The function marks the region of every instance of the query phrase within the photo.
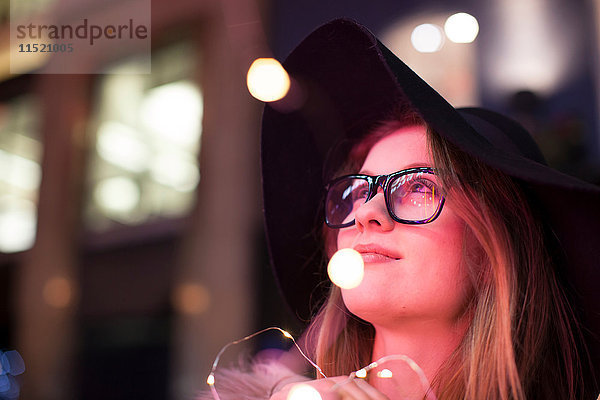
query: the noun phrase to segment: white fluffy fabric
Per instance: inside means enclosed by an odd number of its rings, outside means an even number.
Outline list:
[[[238,370],[233,368],[222,370],[216,375],[215,387],[221,400],[262,400],[269,399],[273,394],[284,386],[290,383],[306,381],[310,379],[295,373],[285,366],[276,362],[270,362],[268,363],[256,363],[251,365],[247,368],[241,367]],[[200,393],[196,400],[213,400],[213,396],[209,390],[205,390]]]

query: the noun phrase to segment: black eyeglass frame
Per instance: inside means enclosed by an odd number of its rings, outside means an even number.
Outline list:
[[[440,214],[444,205],[445,197],[441,194],[440,204],[432,217],[424,220],[407,220],[397,217],[393,212],[391,208],[389,199],[391,186],[389,184],[393,179],[399,176],[422,172],[436,175],[434,169],[429,167],[417,167],[402,170],[385,175],[378,175],[374,176],[362,174],[354,174],[346,175],[336,178],[328,183],[325,187],[325,197],[324,201],[325,207],[325,221],[328,227],[335,229],[339,229],[351,226],[355,223],[355,219],[349,222],[342,224],[332,224],[328,221],[326,209],[329,195],[329,189],[337,183],[342,180],[350,178],[364,179],[369,183],[368,192],[365,203],[372,199],[377,193],[377,187],[383,188],[384,199],[388,213],[393,220],[402,224],[415,225],[420,225],[429,223],[434,221]]]

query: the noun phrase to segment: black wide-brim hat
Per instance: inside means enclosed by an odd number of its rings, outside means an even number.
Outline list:
[[[499,114],[480,108],[455,109],[443,98],[381,43],[369,30],[351,20],[339,19],[318,28],[295,48],[283,64],[294,83],[289,97],[294,104],[301,96],[301,106],[287,104],[288,98],[265,106],[262,130],[262,169],[265,224],[272,265],[282,293],[293,310],[301,319],[308,319],[325,296],[327,278],[323,259],[320,229],[323,223],[323,186],[343,160],[338,155],[370,131],[402,103],[409,105],[439,134],[468,154],[512,177],[529,195],[562,247],[566,261],[559,272],[564,285],[573,293],[575,308],[580,311],[587,343],[597,369],[599,365],[600,342],[597,336],[600,332],[600,188],[559,172],[547,166],[532,138],[519,124]]]

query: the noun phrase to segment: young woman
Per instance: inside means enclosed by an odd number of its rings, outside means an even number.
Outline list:
[[[455,109],[362,27],[349,20],[336,20],[316,30],[295,49],[284,64],[296,85],[290,96],[302,99],[302,107],[293,110],[284,102],[265,107],[262,144],[265,220],[272,262],[283,294],[299,317],[311,321],[305,336],[308,350],[325,375],[332,378],[305,382],[325,398],[340,399],[430,398],[432,393],[439,399],[595,399],[598,395],[595,377],[598,368],[600,295],[596,287],[600,280],[600,189],[548,168],[532,139],[518,124],[498,114],[482,109]],[[417,363],[431,385],[430,391],[403,392],[375,377],[347,380],[347,376],[381,357],[405,354]],[[325,271],[327,259],[340,248],[353,248],[361,254],[365,265],[365,276],[358,288],[344,289],[328,284]],[[266,371],[263,398],[286,399],[294,384],[286,384],[290,374]]]
[[[365,264],[365,276],[358,288],[347,290],[332,286],[326,304],[318,315],[311,334],[317,337],[316,360],[327,376],[347,375],[386,355],[407,354],[422,368],[439,399],[531,399],[581,399],[582,373],[577,343],[579,336],[570,307],[544,244],[542,221],[535,217],[522,190],[507,176],[478,162],[446,141],[409,112],[405,112],[377,128],[353,149],[348,163],[357,174],[334,179],[329,188],[326,205],[328,255],[340,248],[353,248],[361,253]],[[337,392],[360,399],[360,394],[381,398],[360,380],[361,386],[341,386]],[[326,393],[333,384],[325,381],[315,384]],[[383,393],[394,399],[394,388],[381,387]],[[371,382],[376,387],[384,386],[385,380]],[[284,398],[285,389],[272,399]],[[405,126],[407,115],[413,122]],[[376,185],[374,176],[382,176]]]

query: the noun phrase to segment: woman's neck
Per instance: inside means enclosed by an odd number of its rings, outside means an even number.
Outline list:
[[[407,356],[415,362],[423,372],[428,381],[431,382],[443,364],[455,350],[462,340],[468,327],[468,321],[461,320],[452,322],[442,322],[435,320],[404,321],[393,328],[375,326],[376,331],[372,358],[373,362],[389,355],[402,355]],[[372,374],[371,383],[392,398],[401,398],[396,388],[402,386],[401,390],[406,391],[407,387],[412,388],[409,392],[413,393],[414,398],[423,398],[424,393],[420,388],[422,384],[418,374],[404,361],[390,361],[382,364],[377,370],[388,369],[394,373],[393,378],[378,378],[376,373]],[[402,392],[402,398],[411,398],[410,393]]]

